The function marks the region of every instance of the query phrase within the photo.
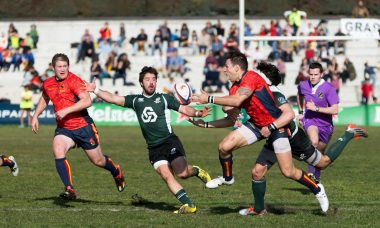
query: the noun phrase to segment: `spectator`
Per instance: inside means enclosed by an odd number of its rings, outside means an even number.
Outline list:
[[[303,58],[301,63],[299,71],[297,77],[295,81],[296,86],[297,85],[302,81],[308,80],[309,78],[308,76],[309,62],[307,58]]]
[[[133,55],[136,55],[139,50],[143,50],[146,56],[147,54],[148,56],[149,50],[148,41],[148,37],[144,29],[140,29],[140,33],[138,35],[135,40],[134,46]]]
[[[172,40],[170,43],[169,41],[169,46],[166,51],[166,66],[168,66],[169,62],[169,60],[170,62],[172,57],[173,59],[174,53],[175,52],[179,51],[178,50],[176,46],[175,48],[175,44]]]
[[[126,53],[122,53],[118,58],[117,60],[117,64],[115,69],[115,73],[113,79],[113,86],[115,86],[115,83],[116,79],[121,78],[123,79],[123,85],[126,86],[130,86],[135,84],[131,82],[127,82],[127,69],[130,69],[130,62]]]
[[[371,83],[370,82],[369,78],[365,78],[363,82],[362,81],[361,91],[362,95],[361,100],[361,104],[367,105],[369,103],[369,99],[372,97],[373,91],[373,87]]]
[[[54,67],[53,67],[51,62],[50,64],[49,62],[48,67],[45,71],[43,75],[41,76],[41,80],[42,82],[46,80],[48,78],[55,75]]]
[[[263,60],[266,59],[264,54],[260,49],[258,45],[255,49],[255,51],[250,55],[252,56],[250,56],[252,60],[257,60],[255,61],[259,62]]]
[[[195,30],[193,30],[191,36],[191,43],[192,55],[194,55],[198,54],[199,46],[198,40],[198,36]]]
[[[39,40],[39,35],[35,24],[32,24],[31,26],[30,35],[33,41],[33,46],[36,50],[37,48],[37,44]]]
[[[22,62],[22,54],[21,54],[19,49],[16,49],[15,52],[12,57],[11,64],[13,64],[14,68],[13,66],[13,72],[17,69],[19,72],[20,70],[20,66]]]
[[[310,46],[313,46],[310,43],[307,45],[307,49],[305,51],[305,57],[309,63],[310,62],[315,58],[315,52],[313,48]]]
[[[107,59],[110,53],[114,51],[113,50],[112,45],[108,42],[106,41],[108,40],[103,40],[99,43],[98,47],[99,51],[99,58],[101,61],[102,63],[102,60]],[[116,55],[116,52],[115,53]]]
[[[377,82],[376,75],[376,67],[367,65],[369,64],[367,63],[369,62],[365,62],[364,67],[364,78],[368,78],[370,82],[372,85],[373,90],[372,93],[374,101],[377,100],[376,95],[376,80]]]
[[[219,79],[220,73],[217,68],[218,67],[217,63],[213,63],[208,65],[208,70],[205,75],[205,81],[202,82],[202,90],[206,91],[209,93],[215,92],[219,93],[222,92],[222,84]],[[212,86],[217,86],[217,88],[214,92],[211,87]],[[207,86],[207,91],[206,89]]]
[[[90,69],[90,82],[91,82],[95,79],[93,78],[97,78],[100,83],[101,87],[103,84],[103,70],[100,65],[99,62],[98,58],[94,57],[92,60],[92,63]]]
[[[233,36],[231,35],[227,38],[225,46],[227,48],[228,52],[233,52],[238,50],[239,49],[238,40]]]
[[[224,27],[223,27],[221,22],[219,18],[217,21],[217,24],[214,25],[214,27],[216,30],[216,35],[222,37],[224,37],[225,31]]]
[[[281,58],[278,58],[277,61],[277,67],[279,71],[279,75],[281,79],[281,84],[283,85],[285,84],[286,70],[286,66],[284,62],[283,62]]]
[[[28,67],[34,66],[35,60],[34,61],[34,56],[31,49],[29,49],[23,56],[23,62],[25,66],[25,68]]]
[[[174,87],[174,86],[176,83],[173,77],[169,77],[168,80],[167,84],[163,86],[165,87],[162,88],[163,93],[174,95],[175,92]]]
[[[8,36],[10,36],[14,33],[18,33],[18,31],[15,27],[13,23],[10,23],[8,30]]]
[[[117,45],[121,48],[126,38],[126,34],[125,27],[124,23],[120,23],[119,34],[119,38],[117,42]]]
[[[299,28],[301,24],[302,18],[306,18],[307,15],[306,12],[298,10],[296,7],[293,7],[292,11],[286,11],[285,10],[284,15],[287,20],[289,24],[292,28],[292,35],[295,36],[296,36],[298,29]]]
[[[180,31],[179,42],[179,46],[182,47],[188,47],[189,45],[189,37],[190,33],[188,27],[186,23],[183,23]]]
[[[218,36],[214,35],[212,35],[211,38],[211,51],[215,54],[213,55],[218,55],[219,53],[223,48],[223,44],[222,40],[220,40]]]
[[[25,85],[27,86],[24,86],[24,91],[22,92],[20,106],[20,123],[19,128],[23,128],[25,127],[24,120],[24,113],[26,113],[27,118],[28,122],[28,126],[31,126],[31,111],[33,108],[34,107],[32,99],[33,95],[33,93],[34,92],[30,91],[29,85]]]
[[[171,31],[167,24],[167,23],[166,19],[162,25],[160,25],[159,29],[161,34],[162,40],[162,41],[166,41],[169,45],[171,35]]]
[[[85,57],[93,58],[95,54],[95,47],[93,41],[92,41],[90,36],[84,36],[84,40],[81,42],[79,54],[77,58],[76,64],[77,63],[78,63],[85,60]]]
[[[160,30],[158,29],[157,29],[153,38],[153,42],[152,53],[154,55],[156,51],[162,52],[163,50],[163,42]]]
[[[5,49],[7,49],[8,45],[8,40],[5,36],[5,33],[2,32],[1,34],[0,41],[0,52],[4,50]]]
[[[98,42],[102,41],[100,40],[104,40],[111,44],[112,43],[112,39],[111,35],[112,37],[111,29],[109,27],[109,23],[107,22],[106,21],[104,25],[99,31],[100,35],[100,39],[99,37]]]
[[[343,85],[345,85],[346,81],[349,79],[351,81],[353,81],[356,77],[356,71],[354,66],[352,62],[347,58],[344,61],[344,67],[343,71],[342,71],[340,76],[342,80]]]
[[[162,51],[159,51],[158,54],[154,54],[154,60],[153,67],[165,78],[167,73],[166,70],[166,58]]]
[[[346,41],[342,40],[335,40],[334,43],[334,54],[336,55],[341,54],[345,54],[345,45]],[[336,36],[345,36],[344,32],[343,34],[340,28],[335,35]]]
[[[217,29],[216,31],[215,27],[213,27],[210,21],[207,21],[206,24],[205,28],[202,30],[205,30],[207,34],[210,34],[208,35],[212,36],[217,34]]]
[[[105,63],[105,72],[104,72],[107,77],[110,77],[110,74],[112,70],[114,70],[116,63],[116,58],[117,54],[115,52],[111,51],[108,55],[106,60]]]
[[[368,9],[364,6],[364,4],[362,0],[358,0],[360,1],[357,1],[357,5],[352,9],[352,16],[355,18],[368,18],[370,16],[369,13]]]
[[[8,40],[8,45],[7,49],[11,49],[9,48],[15,49],[20,48],[22,41],[22,40],[19,36],[17,30],[16,32],[12,32],[9,37]]]
[[[180,56],[178,55],[178,51],[174,51],[176,52],[173,52],[173,56],[170,59],[168,63],[168,74],[170,78],[171,74],[172,73],[180,74],[180,75],[182,78],[185,73],[185,63],[184,59]]]
[[[198,39],[199,50],[199,54],[201,55],[205,55],[207,53],[207,49],[209,48],[211,40],[211,38],[210,36],[204,28],[201,32],[201,34]]]
[[[339,95],[340,85],[340,77],[338,73],[336,72],[332,74],[332,77],[330,82],[335,89],[337,94]]]

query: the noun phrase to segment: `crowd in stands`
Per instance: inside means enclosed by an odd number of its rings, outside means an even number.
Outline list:
[[[115,35],[111,30],[109,22],[105,22],[97,34],[92,34],[86,28],[78,43],[74,43],[70,46],[78,49],[76,63],[80,64],[87,59],[91,62],[89,80],[93,80],[96,76],[102,86],[104,80],[111,78],[114,86],[120,78],[123,86],[134,86],[133,82],[128,81],[128,72],[131,68],[130,56],[133,63],[134,56],[153,56],[154,62],[150,64],[155,67],[162,76],[172,80],[177,77],[184,81],[187,72],[192,71],[187,65],[186,57],[180,54],[179,49],[186,49],[187,55],[198,56],[205,58],[203,69],[202,89],[212,93],[227,92],[229,84],[223,69],[226,53],[237,50],[239,46],[239,28],[236,23],[231,23],[226,29],[220,20],[216,20],[214,25],[211,21],[206,21],[204,27],[199,32],[191,28],[185,22],[179,28],[171,29],[166,20],[155,29],[153,37],[149,37],[143,27],[135,34],[130,34],[128,40],[124,23],[119,24],[119,33]],[[307,79],[307,65],[314,61],[320,62],[326,71],[323,78],[332,83],[338,92],[341,86],[356,78],[357,73],[352,62],[347,57],[341,66],[337,63],[336,55],[345,55],[345,41],[311,40],[300,41],[285,40],[277,41],[244,41],[244,51],[249,58],[253,68],[260,61],[270,61],[275,63],[279,69],[283,84],[285,84],[287,63],[294,61],[294,55],[301,57],[302,61],[296,79],[295,84]],[[44,80],[55,73],[51,65],[41,74],[34,68],[34,57],[33,52],[37,47],[39,36],[35,24],[31,25],[30,31],[22,39],[12,22],[9,27],[7,36],[2,34],[0,40],[0,70],[24,71],[23,87],[28,84],[33,91],[38,92]],[[332,34],[329,30],[328,21],[323,19],[316,25],[310,23],[306,24],[306,12],[294,8],[284,13],[284,20],[272,20],[268,25],[262,24],[258,33],[254,33],[251,25],[247,19],[244,23],[244,35],[249,36],[325,36]],[[366,67],[365,75],[369,78],[363,84],[368,83],[372,86],[371,95],[376,103],[377,97],[373,96],[376,83],[376,68],[371,69]],[[369,13],[361,0],[352,12],[354,17],[368,17]],[[339,29],[334,35],[345,36]],[[270,50],[269,55],[263,53],[263,49]]]

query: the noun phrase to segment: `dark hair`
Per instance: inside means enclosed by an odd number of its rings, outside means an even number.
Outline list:
[[[278,68],[274,65],[265,61],[261,61],[257,66],[256,68],[266,75],[266,77],[271,81],[272,85],[276,86],[280,84],[281,82],[281,77],[280,77]]]
[[[141,83],[143,80],[145,75],[148,73],[154,74],[156,79],[157,79],[158,75],[158,73],[156,69],[152,67],[144,66],[139,74],[139,82]]]
[[[58,53],[54,55],[52,59],[52,65],[55,67],[57,61],[62,61],[67,62],[68,65],[70,65],[68,56],[62,53]]]
[[[323,74],[323,68],[321,64],[317,62],[312,62],[309,66],[309,70],[312,69],[319,69],[321,74],[322,72]]]
[[[228,60],[229,58],[233,65],[239,65],[239,66],[243,71],[247,71],[248,67],[248,62],[246,56],[242,53],[238,51],[234,51],[226,54],[226,60]]]

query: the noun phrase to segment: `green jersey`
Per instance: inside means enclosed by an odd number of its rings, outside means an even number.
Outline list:
[[[284,104],[287,104],[288,102],[283,93],[275,86],[270,86],[270,89],[275,99],[275,101],[278,107],[279,107]],[[298,130],[298,126],[295,120],[293,119],[288,126],[292,137],[296,134]]]
[[[170,113],[170,109],[177,111],[179,110],[180,104],[173,96],[167,94],[155,93],[150,96],[146,96],[142,94],[134,95],[129,95],[125,96],[125,102],[124,107],[132,108],[136,113],[141,129],[143,135],[149,148],[151,148],[160,144],[170,137],[174,135],[171,125]]]

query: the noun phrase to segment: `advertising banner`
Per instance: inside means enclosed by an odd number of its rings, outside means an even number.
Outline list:
[[[346,18],[340,20],[341,24],[341,30],[344,34],[356,37],[371,37],[375,38],[380,36],[379,32],[380,28],[380,19],[362,19]]]

